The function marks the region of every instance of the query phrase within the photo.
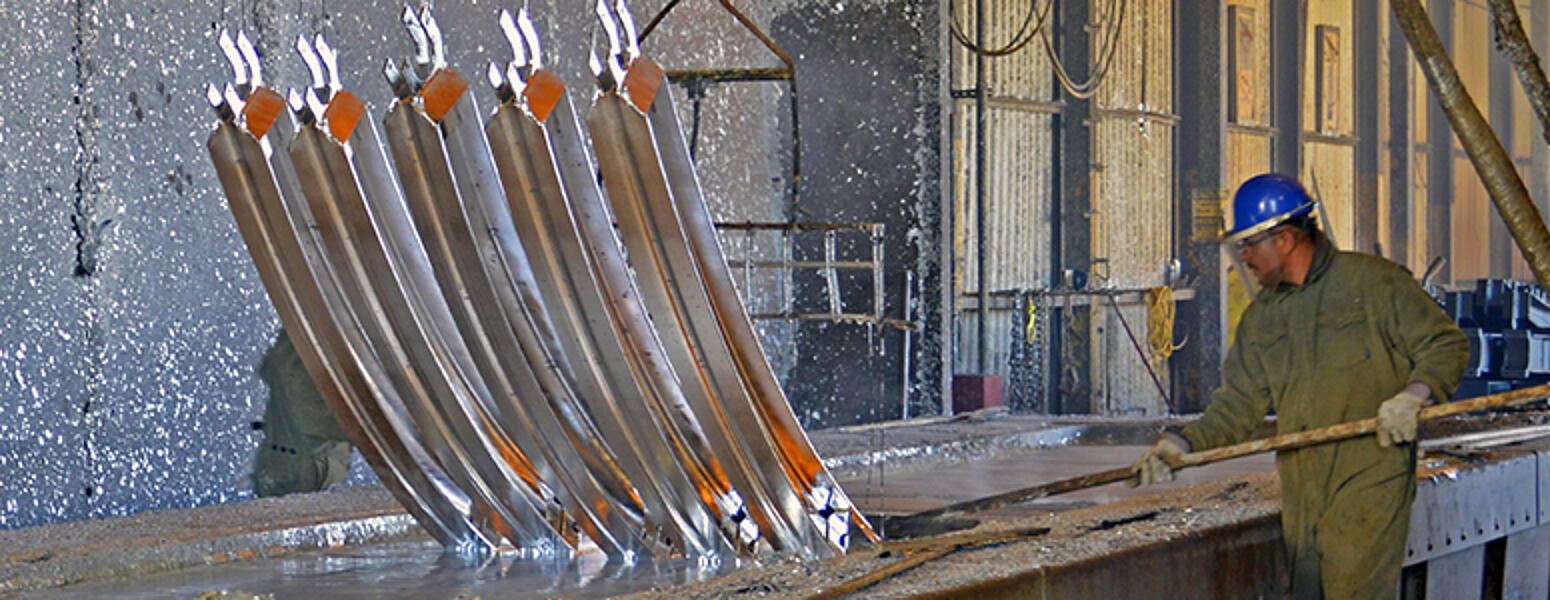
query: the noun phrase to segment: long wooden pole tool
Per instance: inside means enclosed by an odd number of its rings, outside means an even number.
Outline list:
[[[941,531],[943,526],[933,523],[949,516],[982,511],[1130,479],[1133,471],[1126,466],[953,504],[883,521],[889,537],[920,531]],[[1176,470],[1265,452],[1295,449],[1372,434],[1377,429],[1377,418],[1369,418],[1307,431],[1264,438],[1187,454],[1168,462]],[[1426,408],[1419,413],[1419,420],[1428,421],[1480,411],[1524,404],[1550,397],[1550,383]]]

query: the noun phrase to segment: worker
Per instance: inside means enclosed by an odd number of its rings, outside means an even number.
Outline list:
[[[293,343],[283,328],[273,345],[261,360],[258,370],[260,377],[269,387],[269,397],[263,422],[254,424],[265,433],[255,459],[252,482],[255,494],[263,498],[294,493],[321,491],[344,480],[349,474],[351,446],[338,420],[325,402],[301,361]]]
[[[1173,480],[1167,460],[1191,452],[1242,442],[1273,408],[1280,435],[1376,417],[1376,435],[1279,452],[1276,459],[1282,490],[1282,525],[1290,566],[1293,599],[1393,598],[1396,593],[1415,490],[1417,413],[1427,404],[1451,398],[1470,354],[1466,337],[1403,267],[1378,257],[1336,250],[1312,218],[1315,203],[1297,179],[1269,173],[1246,181],[1233,197],[1234,229],[1223,240],[1263,285],[1243,314],[1223,368],[1223,380],[1201,418],[1177,434],[1166,434],[1132,465],[1133,485]]]

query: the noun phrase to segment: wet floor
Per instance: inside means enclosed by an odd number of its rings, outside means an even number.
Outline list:
[[[509,600],[535,598],[599,598],[700,581],[734,569],[736,565],[704,565],[686,561],[628,566],[606,563],[601,553],[589,553],[574,561],[540,560],[509,555],[497,556],[480,565],[443,556],[440,544],[427,540],[303,552],[282,559],[256,560],[194,568],[165,574],[76,585],[64,589],[26,594],[19,598],[60,600],[112,598],[123,600],[197,599],[213,592],[229,592],[215,598],[272,598],[278,600],[297,598],[364,599],[396,598]]]
[[[705,565],[677,562],[626,567],[608,564],[595,552],[575,561],[543,561],[503,554],[477,566],[442,557],[440,545],[429,541],[401,542],[296,553],[285,558],[247,561],[189,569],[167,574],[78,585],[21,597],[54,599],[107,597],[129,599],[195,598],[224,590],[275,598],[459,598],[491,600],[556,597],[599,598],[703,580],[735,568],[732,564]],[[1126,465],[1146,450],[1146,446],[1067,446],[967,462],[956,462],[892,473],[876,469],[841,482],[855,503],[868,513],[907,513]],[[1228,476],[1274,470],[1273,455],[1258,455],[1181,471],[1177,482],[1136,490],[1113,484],[1039,500],[1022,506],[997,511],[1057,510],[1110,502],[1141,493],[1181,487]]]

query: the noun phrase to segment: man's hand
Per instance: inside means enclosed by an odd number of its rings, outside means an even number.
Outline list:
[[[1377,418],[1377,441],[1381,448],[1414,441],[1417,435],[1418,415],[1425,403],[1430,391],[1424,384],[1412,384],[1379,406]]]
[[[1166,434],[1131,466],[1132,478],[1126,482],[1131,487],[1175,480],[1174,471],[1166,461],[1186,454],[1189,450],[1188,442],[1173,434]]]

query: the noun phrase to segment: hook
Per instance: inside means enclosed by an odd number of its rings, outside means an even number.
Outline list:
[[[239,31],[236,41],[238,50],[250,68],[249,91],[263,86],[260,60],[255,48],[252,43],[243,31]]]
[[[615,0],[615,16],[619,19],[624,34],[625,64],[633,62],[640,54],[635,23],[625,0]]]
[[[502,9],[498,19],[498,24],[512,51],[513,59],[508,63],[506,79],[509,79],[512,85],[516,85],[524,79],[526,74],[525,68],[528,63],[528,58],[525,51],[525,44],[516,22],[509,11]]]
[[[233,114],[240,113],[246,104],[238,94],[236,89],[232,83],[228,82],[223,89],[223,93],[225,100],[225,104],[227,104],[233,112]]]
[[[314,118],[321,118],[325,111],[326,107],[326,103],[319,98],[314,89],[309,88],[305,93],[305,101],[308,108],[311,112]]]
[[[532,71],[542,68],[542,55],[539,36],[524,2],[524,6],[518,13],[517,24],[521,31],[523,40],[527,41],[527,64]]]
[[[620,52],[619,30],[605,0],[596,0],[594,8],[606,36],[609,48],[606,56],[601,63],[592,65],[594,71],[599,77],[603,76],[600,70],[606,66],[611,81],[615,84],[623,81],[623,67],[616,62]],[[614,86],[608,83],[604,89],[610,89]],[[597,62],[595,56],[588,64]]]
[[[495,92],[498,99],[503,103],[511,101],[515,95],[513,88],[507,81],[496,61],[490,61],[487,66],[486,73],[487,80]]]
[[[326,40],[323,34],[319,33],[315,37],[313,46],[321,60],[328,76],[328,84],[327,91],[330,98],[338,91],[342,89],[342,86],[338,70],[337,52]]]
[[[315,116],[307,106],[305,101],[300,93],[294,88],[289,88],[287,94],[287,104],[292,113],[296,115],[302,126],[308,125],[315,121]]]
[[[248,73],[243,58],[237,49],[228,29],[221,29],[218,45],[221,51],[227,60],[233,71],[233,82],[245,90],[248,83]]]
[[[438,70],[446,66],[444,43],[443,35],[430,7],[426,6],[422,10],[420,16],[421,23],[425,30],[428,40],[432,70]]]
[[[206,83],[206,98],[222,122],[230,122],[234,119],[235,114],[225,101],[219,88],[214,83]]]
[[[396,97],[401,100],[405,100],[412,96],[414,92],[413,87],[407,79],[403,70],[390,58],[385,60],[382,72],[390,86]]]
[[[323,88],[326,84],[323,68],[319,59],[319,55],[311,43],[306,39],[305,35],[298,35],[295,45],[295,49],[307,68],[310,78],[311,88],[318,89]]]

